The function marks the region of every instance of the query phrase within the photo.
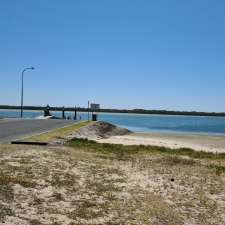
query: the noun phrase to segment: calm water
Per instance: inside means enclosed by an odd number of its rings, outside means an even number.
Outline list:
[[[212,117],[182,116],[169,116],[159,115],[121,114],[100,113],[98,119],[106,121],[127,128],[133,131],[140,131],[147,132],[151,131],[162,132],[173,132],[177,133],[184,132],[192,133],[215,134],[220,134],[225,135],[225,118]],[[10,111],[0,110],[0,117],[11,118],[20,116],[20,112],[16,110]],[[24,117],[30,118],[34,118],[39,116],[44,113],[41,111],[24,111]],[[81,117],[82,120],[87,120],[87,113],[79,113],[77,118]],[[53,114],[59,117],[61,116],[61,112],[54,112]],[[66,116],[69,116],[73,117],[74,113],[66,113]]]

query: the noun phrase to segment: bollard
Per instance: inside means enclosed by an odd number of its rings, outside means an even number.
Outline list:
[[[62,119],[65,119],[65,109],[63,105],[62,112]]]
[[[98,114],[94,113],[92,115],[92,121],[97,121],[97,115]]]
[[[75,106],[75,109],[74,114],[75,112],[74,116],[74,120],[77,120],[77,108]]]

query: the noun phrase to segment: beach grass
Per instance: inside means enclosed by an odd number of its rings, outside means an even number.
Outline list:
[[[96,141],[85,139],[76,139],[76,138],[71,140],[66,144],[69,146],[88,150],[88,151],[92,150],[100,152],[106,154],[112,154],[117,156],[117,157],[122,159],[131,156],[129,155],[133,155],[141,153],[157,154],[157,153],[174,156],[187,156],[191,158],[198,159],[224,160],[225,162],[225,153],[216,153],[200,151],[196,151],[192,149],[187,148],[173,149],[165,147],[156,146],[138,145],[132,145],[128,146],[120,144],[98,143]]]
[[[210,225],[214,224],[221,225],[225,224],[224,211],[225,205],[223,199],[225,195],[225,175],[224,170],[225,166],[224,157],[208,155],[196,155],[190,150],[182,154],[177,150],[167,149],[151,146],[127,146],[107,144],[102,144],[82,139],[75,139],[68,142],[66,146],[44,146],[0,145],[0,164],[1,168],[0,179],[0,224],[46,224],[115,225],[124,224],[141,225],[153,225],[157,224],[172,225],[190,224],[199,224]]]
[[[19,184],[23,186],[24,187],[34,187],[35,185],[35,183],[30,181],[31,180],[25,177],[17,176],[16,176],[1,174],[0,172],[0,184],[1,186],[11,184]]]

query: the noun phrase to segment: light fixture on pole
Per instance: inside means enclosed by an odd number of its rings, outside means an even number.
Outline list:
[[[23,118],[23,101],[24,89],[23,91],[24,87],[24,72],[28,70],[33,70],[36,68],[32,67],[27,67],[29,68],[25,68],[22,72],[22,83],[21,98],[21,118]]]

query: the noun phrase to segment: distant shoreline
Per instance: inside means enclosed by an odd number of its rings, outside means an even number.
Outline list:
[[[182,111],[162,110],[155,110],[135,109],[131,110],[123,109],[97,109],[99,110],[95,110],[95,112],[108,113],[136,114],[156,115],[175,115],[180,116],[178,115],[185,116],[202,116],[221,117],[225,117],[225,112],[207,112],[187,111]],[[24,110],[41,111],[45,109],[47,107],[39,106],[24,106]],[[2,105],[0,105],[0,109],[9,110],[20,110],[20,106]],[[86,112],[91,111],[91,109],[79,107],[77,107],[76,110],[80,112]],[[64,107],[50,107],[50,111],[62,111]],[[65,107],[64,110],[68,112],[74,112],[76,107]]]

